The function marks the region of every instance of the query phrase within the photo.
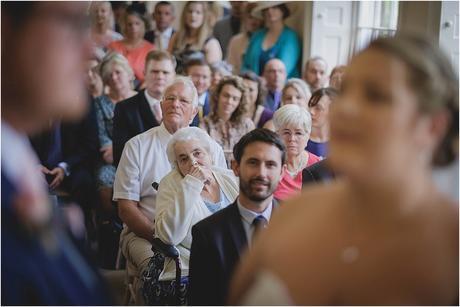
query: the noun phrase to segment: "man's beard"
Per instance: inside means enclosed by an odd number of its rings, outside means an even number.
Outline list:
[[[265,200],[270,197],[273,193],[276,187],[271,181],[258,177],[253,178],[248,181],[244,180],[240,177],[240,193],[244,194],[246,197],[252,201],[255,201],[260,202]],[[255,190],[252,186],[252,185],[257,183],[261,183],[265,185],[266,185],[267,189],[264,193],[260,193],[253,190]]]

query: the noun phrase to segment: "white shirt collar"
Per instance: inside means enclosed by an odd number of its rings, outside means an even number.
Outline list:
[[[172,27],[168,27],[167,29],[162,32],[160,30],[156,29],[155,31],[163,37],[165,37],[170,38],[172,35],[173,29]]]
[[[146,99],[151,109],[152,109],[155,104],[160,102],[161,101],[155,98],[150,95],[149,94],[147,90],[144,91],[145,97]]]
[[[208,92],[207,90],[206,92],[205,92],[201,95],[198,97],[198,105],[200,106],[204,106]]]
[[[238,197],[237,202],[238,208],[241,215],[244,220],[250,225],[252,225],[253,221],[257,216],[261,215],[268,221],[266,222],[270,221],[271,214],[273,205],[273,201],[262,213],[258,213],[245,208],[240,202]]]

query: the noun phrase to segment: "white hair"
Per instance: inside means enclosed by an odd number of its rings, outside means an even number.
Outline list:
[[[188,127],[177,130],[173,135],[171,139],[168,143],[166,151],[168,159],[172,167],[175,168],[177,164],[175,152],[175,145],[179,142],[189,141],[195,143],[199,144],[207,152],[211,159],[213,156],[211,150],[212,146],[211,145],[212,140],[210,136],[206,132],[200,128],[196,127]]]
[[[192,104],[194,107],[198,107],[198,94],[195,86],[192,81],[190,77],[182,76],[176,76],[173,81],[169,84],[167,86],[165,89],[163,96],[161,100],[164,100],[164,96],[169,89],[173,86],[177,84],[182,84],[189,88],[192,92]]]
[[[295,89],[305,99],[306,99],[307,104],[312,94],[307,84],[304,80],[297,78],[290,78],[286,83],[282,91],[283,95],[286,90],[291,87]]]
[[[290,125],[298,126],[304,129],[306,133],[310,133],[311,131],[312,122],[310,113],[304,108],[294,104],[290,104],[283,106],[276,111],[273,116],[273,122],[276,132]]]

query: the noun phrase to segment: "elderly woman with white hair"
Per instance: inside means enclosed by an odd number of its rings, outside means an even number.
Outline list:
[[[308,103],[312,95],[310,90],[306,82],[301,79],[297,78],[290,78],[286,83],[282,90],[281,105],[282,106],[290,104],[294,104],[309,110]],[[273,120],[269,120],[264,124],[264,128],[269,129],[275,132],[275,126],[274,128]]]
[[[216,161],[213,161],[211,150],[213,141],[209,135],[201,129],[196,127],[189,127],[178,130],[172,137],[167,146],[167,154],[173,170],[161,180],[158,191],[156,207],[155,226],[155,236],[165,243],[176,247],[179,251],[182,268],[183,283],[187,283],[190,252],[192,241],[192,235],[191,230],[193,225],[235,201],[239,191],[238,182],[232,171],[214,166]],[[162,294],[150,295],[146,298],[148,304],[159,304],[168,303],[168,298],[164,302],[165,297],[170,297],[168,292],[175,277],[175,263],[170,259],[165,260],[161,254],[154,254],[150,265],[154,267],[152,279],[153,288],[159,289]],[[175,304],[174,297],[170,303]]]
[[[97,118],[98,134],[100,145],[100,151],[102,155],[102,164],[97,171],[97,184],[101,201],[102,207],[106,213],[112,212],[112,202],[113,186],[116,168],[113,164],[113,148],[112,144],[113,130],[113,120],[115,105],[119,102],[135,95],[137,92],[133,90],[133,86],[134,74],[126,58],[122,55],[118,53],[113,52],[106,55],[100,65],[100,69],[103,83],[108,89],[107,95],[103,95],[94,99]]]
[[[294,104],[290,104],[282,107],[274,113],[273,120],[276,132],[281,138],[286,148],[286,167],[285,172],[279,183],[278,187],[274,193],[275,198],[282,201],[299,194],[302,186],[302,170],[307,167],[315,163],[321,161],[319,157],[305,150],[310,135],[312,122],[310,113],[304,108]]]

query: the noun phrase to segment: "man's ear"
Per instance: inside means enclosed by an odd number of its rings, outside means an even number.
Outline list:
[[[235,176],[239,177],[239,165],[237,161],[236,160],[232,160],[231,163],[231,167],[235,175]]]

